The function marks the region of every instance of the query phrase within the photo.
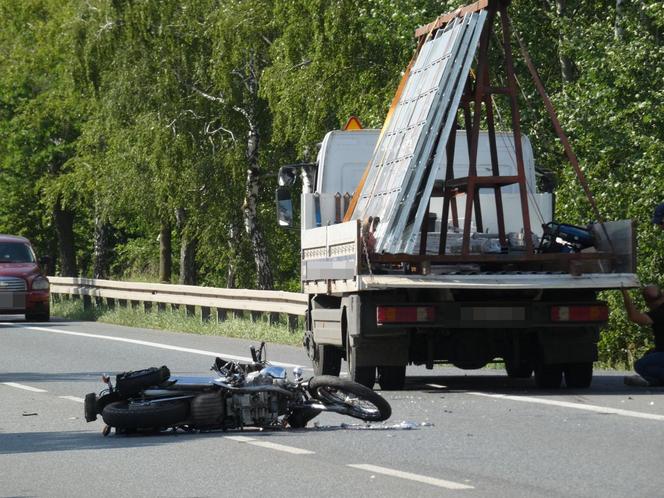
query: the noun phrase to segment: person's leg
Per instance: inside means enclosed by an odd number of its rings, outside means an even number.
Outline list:
[[[645,355],[635,363],[635,369],[638,374],[645,379],[652,385],[664,385],[664,352],[652,352]]]

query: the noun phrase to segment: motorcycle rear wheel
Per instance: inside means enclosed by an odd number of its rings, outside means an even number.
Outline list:
[[[385,399],[367,387],[352,381],[332,376],[315,376],[309,383],[309,391],[311,396],[328,406],[334,405],[341,408],[341,413],[366,421],[382,421],[388,419],[391,415],[391,407]]]
[[[107,404],[102,411],[102,418],[107,425],[122,429],[149,429],[174,426],[185,422],[189,414],[189,400],[180,400],[160,402],[134,402],[125,400]]]

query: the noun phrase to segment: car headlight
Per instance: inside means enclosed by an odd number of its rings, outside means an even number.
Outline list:
[[[48,279],[42,276],[37,276],[32,282],[32,289],[35,290],[48,290],[49,288],[49,283]]]

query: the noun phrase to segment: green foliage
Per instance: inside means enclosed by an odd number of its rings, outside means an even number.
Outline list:
[[[91,275],[95,221],[103,220],[111,229],[111,271],[114,278],[144,278],[157,273],[159,228],[164,221],[173,226],[173,257],[177,263],[180,238],[193,237],[198,241],[197,264],[201,284],[253,287],[256,273],[253,250],[244,229],[243,208],[250,148],[246,137],[252,125],[260,131],[257,164],[260,169],[257,215],[272,264],[277,289],[299,290],[299,230],[280,231],[274,222],[275,173],[280,165],[314,157],[317,144],[328,130],[340,127],[350,115],[357,115],[366,126],[380,127],[395,90],[414,49],[413,29],[466,2],[422,0],[352,2],[348,0],[143,0],[0,0],[0,232],[19,233],[32,239],[40,253],[56,254],[57,240],[54,212],[65,209],[74,213],[74,236],[81,275]],[[622,12],[616,12],[616,2],[568,0],[564,3],[516,0],[510,6],[513,28],[528,48],[578,156],[602,216],[607,219],[631,218],[638,221],[639,275],[642,281],[664,283],[664,236],[648,222],[653,207],[664,199],[664,94],[660,85],[664,78],[664,8],[660,1],[623,2]],[[516,56],[523,130],[530,136],[538,164],[559,174],[556,219],[582,225],[596,218],[564,156],[524,64]],[[617,292],[604,296],[614,311],[601,343],[604,363],[629,365],[650,343],[649,334],[627,322]],[[501,128],[508,126],[506,102],[497,97]],[[184,226],[176,227],[175,210],[184,208],[188,216]]]

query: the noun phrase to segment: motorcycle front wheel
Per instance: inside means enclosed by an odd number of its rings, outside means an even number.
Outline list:
[[[385,399],[370,389],[353,381],[332,376],[316,376],[309,381],[309,391],[312,397],[329,407],[335,407],[333,410],[365,421],[382,421],[388,419],[391,415],[391,407]]]
[[[149,429],[174,426],[183,423],[189,415],[189,400],[181,400],[158,402],[134,402],[125,400],[111,403],[105,406],[102,411],[102,418],[107,425],[122,429]]]

